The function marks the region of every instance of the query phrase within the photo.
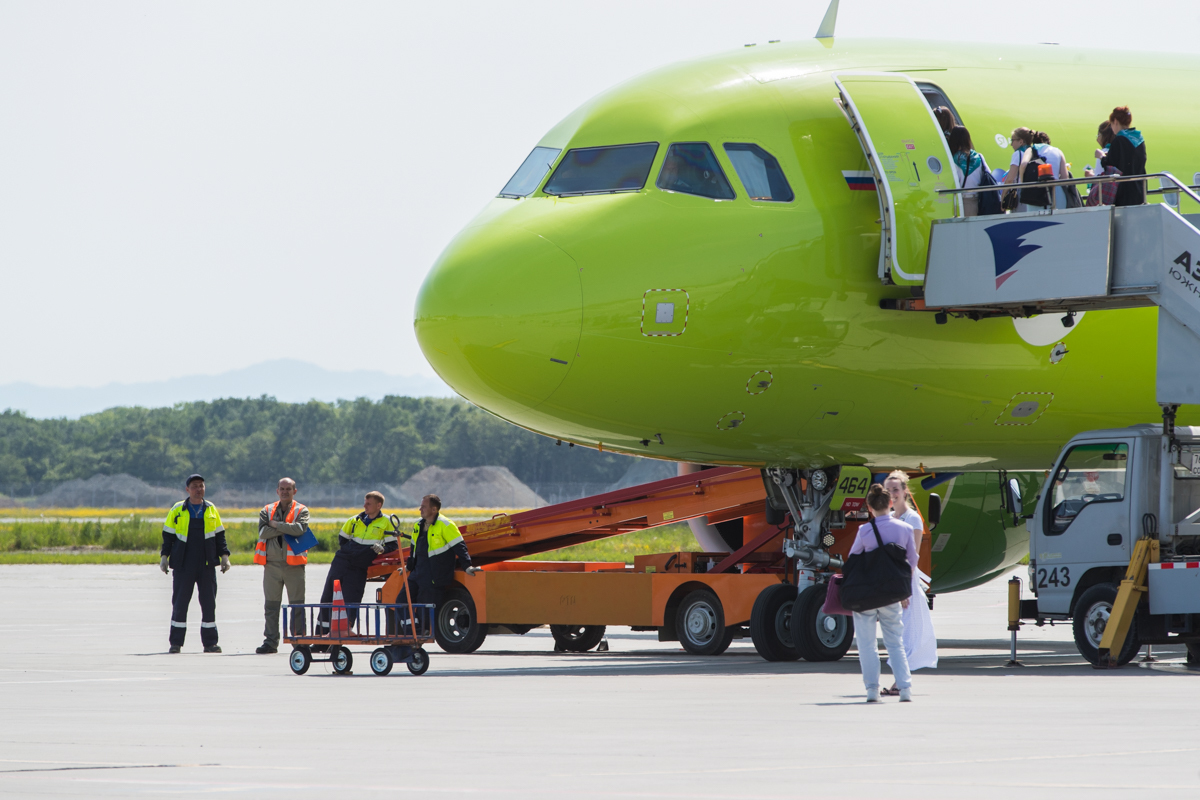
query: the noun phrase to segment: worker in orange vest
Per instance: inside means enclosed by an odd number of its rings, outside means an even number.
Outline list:
[[[286,586],[289,604],[304,604],[306,554],[293,552],[284,535],[299,537],[305,533],[309,519],[309,509],[294,500],[297,488],[294,479],[285,477],[280,479],[277,489],[278,501],[264,506],[259,515],[259,536],[254,555],[254,562],[265,567],[263,579],[265,623],[263,644],[256,649],[257,654],[272,654],[277,652],[280,639],[280,614],[283,592]],[[302,635],[304,631],[304,613],[292,614],[290,626],[293,635]]]

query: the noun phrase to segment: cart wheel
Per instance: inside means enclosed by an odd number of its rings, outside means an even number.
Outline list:
[[[345,646],[335,646],[331,650],[331,654],[330,658],[334,672],[339,675],[350,674],[353,663],[353,657],[351,652]]]
[[[393,666],[393,658],[389,650],[385,648],[378,648],[371,654],[370,664],[372,671],[379,676],[384,676],[390,673]]]
[[[794,585],[782,583],[769,586],[760,593],[752,607],[750,630],[753,643],[758,653],[769,662],[797,661],[801,657],[791,634],[791,617],[793,605],[798,596],[798,589]]]
[[[567,652],[586,652],[597,646],[603,638],[606,630],[604,626],[551,625],[550,630],[557,648]]]
[[[416,648],[413,651],[407,664],[409,671],[413,674],[418,676],[423,674],[428,670],[430,661],[428,654],[421,648]]]
[[[296,675],[302,675],[306,673],[311,665],[312,661],[311,652],[308,646],[301,646],[294,649],[290,655],[289,660],[289,666]]]

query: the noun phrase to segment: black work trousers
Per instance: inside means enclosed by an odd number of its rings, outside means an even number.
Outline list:
[[[173,570],[173,605],[169,641],[172,646],[182,646],[185,640],[187,625],[187,616],[194,589],[198,589],[202,617],[201,628],[201,641],[203,646],[208,647],[218,645],[218,634],[215,619],[215,601],[217,589],[216,570],[215,566],[205,566],[203,553],[199,553],[197,557],[184,559],[184,565]]]
[[[328,604],[333,602],[334,581],[340,579],[343,598],[347,605],[362,603],[367,576],[367,567],[357,567],[339,554],[334,557],[330,567],[320,601],[321,604]],[[319,620],[318,625],[321,635],[327,635],[330,629],[330,609],[321,609],[318,616]],[[348,610],[348,616],[352,626],[356,623],[357,615],[353,610]]]
[[[444,590],[427,582],[412,580],[407,584],[412,592],[412,604],[430,604],[434,605],[433,615],[430,623],[435,629],[438,611],[441,605],[444,595]],[[403,606],[409,603],[403,588],[398,595],[395,602]],[[407,609],[401,608],[400,613],[400,618],[403,623],[408,619]],[[424,633],[433,633],[432,629]],[[409,628],[402,628],[406,633]],[[419,614],[418,620],[422,619]]]

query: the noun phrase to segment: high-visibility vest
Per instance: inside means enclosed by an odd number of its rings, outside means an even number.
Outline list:
[[[339,536],[361,545],[372,546],[377,543],[387,544],[396,540],[392,527],[387,517],[381,514],[370,522],[364,522],[361,514],[347,520],[342,527]]]
[[[181,541],[186,543],[188,536],[190,513],[185,506],[186,501],[180,501],[173,506],[166,516],[164,521],[163,532],[174,535]],[[205,540],[214,538],[216,534],[225,530],[216,507],[206,500],[203,518],[204,524],[204,536]]]
[[[449,519],[439,514],[438,519],[427,529],[428,555],[431,558],[448,551],[457,544],[464,540],[456,524]],[[414,523],[411,537],[404,537],[410,540],[414,547],[420,531],[420,521]]]
[[[297,554],[293,552],[291,544],[284,539],[284,543],[286,547],[286,564],[291,565],[307,565],[307,557],[306,552]],[[261,539],[256,544],[254,556],[254,563],[266,566],[267,559],[266,541]],[[293,523],[300,510],[307,508],[301,504],[294,501],[284,521],[288,523]],[[268,520],[272,520],[279,501],[266,505],[264,509],[268,516]]]

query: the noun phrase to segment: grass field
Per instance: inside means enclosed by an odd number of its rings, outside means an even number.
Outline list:
[[[162,524],[157,514],[152,518],[133,514],[112,522],[83,519],[45,519],[0,523],[0,564],[36,564],[59,563],[82,564],[157,564],[162,540]],[[533,560],[582,561],[623,561],[631,564],[635,555],[700,549],[686,525],[670,525],[531,556]],[[257,536],[257,523],[227,523],[226,536],[233,564],[250,564]],[[316,523],[310,525],[319,542],[308,554],[312,563],[329,563],[337,547],[338,523]]]

